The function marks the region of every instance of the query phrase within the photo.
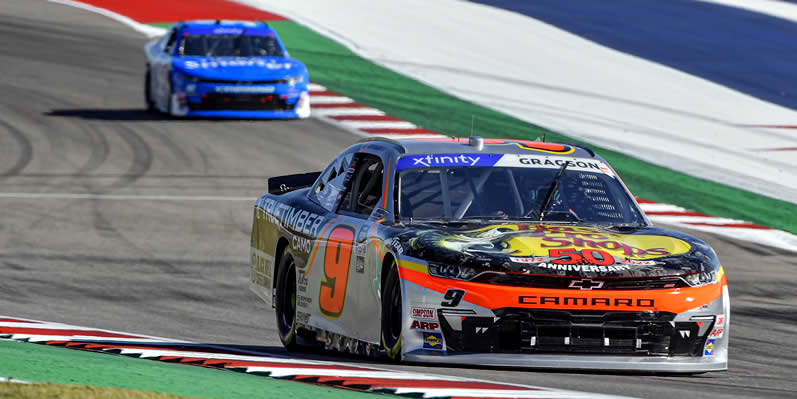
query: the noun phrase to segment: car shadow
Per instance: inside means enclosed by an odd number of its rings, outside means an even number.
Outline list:
[[[248,121],[269,122],[275,120],[261,119],[233,118],[228,118],[172,117],[168,115],[155,112],[150,112],[143,108],[113,109],[101,109],[56,109],[43,113],[44,116],[57,117],[76,118],[89,120],[110,121],[145,122],[152,121],[172,122],[190,121],[194,120],[218,123]]]
[[[150,112],[142,108],[131,108],[127,109],[56,109],[44,113],[44,116],[78,118],[91,120],[114,121],[159,121],[176,120],[166,115]]]

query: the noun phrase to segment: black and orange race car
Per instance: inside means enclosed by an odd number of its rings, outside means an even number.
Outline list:
[[[373,139],[348,147],[321,172],[270,178],[268,191],[256,203],[251,241],[251,289],[275,308],[280,339],[289,350],[302,344],[364,354],[386,354],[390,359],[419,362],[583,369],[684,372],[724,371],[727,367],[729,300],[725,274],[714,251],[705,242],[684,233],[652,226],[613,168],[590,149],[577,145],[473,137],[466,139],[389,140]]]

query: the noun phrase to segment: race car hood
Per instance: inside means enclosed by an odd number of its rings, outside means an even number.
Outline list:
[[[285,57],[182,57],[173,59],[172,64],[173,69],[186,75],[206,79],[220,80],[249,81],[280,80],[284,78],[301,76],[306,73],[306,67],[299,61]]]
[[[615,229],[589,226],[555,225],[517,225],[503,224],[468,230],[439,228],[415,229],[398,236],[395,240],[402,245],[404,254],[432,263],[469,267],[481,272],[489,270],[539,275],[589,277],[632,277],[684,275],[718,270],[719,262],[713,250],[706,244],[698,239],[676,231],[652,227]]]

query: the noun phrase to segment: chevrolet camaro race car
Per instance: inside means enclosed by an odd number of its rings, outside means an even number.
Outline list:
[[[275,309],[280,340],[289,349],[315,345],[331,350],[383,356],[399,361],[508,366],[693,373],[727,369],[729,302],[726,276],[714,251],[705,242],[684,233],[652,226],[615,171],[590,149],[575,145],[472,137],[468,139],[367,140],[347,148],[322,172],[269,178],[269,191],[256,201],[251,239],[251,289]]]
[[[162,37],[146,44],[147,66],[145,81],[145,98],[148,109],[167,113],[174,116],[287,119],[306,118],[311,114],[308,90],[309,77],[306,67],[300,62],[289,57],[275,31],[263,22],[215,21],[195,21],[177,23]]]

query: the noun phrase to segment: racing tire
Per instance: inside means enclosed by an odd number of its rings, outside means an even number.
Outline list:
[[[393,259],[383,290],[382,301],[381,339],[383,348],[387,356],[390,361],[397,362],[401,360],[401,333],[403,324],[402,313],[403,304],[400,279],[396,262]]]
[[[151,72],[149,67],[147,67],[145,78],[144,91],[145,95],[146,111],[152,113],[156,112],[155,106],[152,100],[151,91]]]
[[[290,254],[284,253],[280,262],[275,289],[275,310],[277,326],[279,337],[284,347],[289,350],[298,350],[298,345],[296,339],[296,332],[297,328],[296,317],[296,271],[294,259]]]

